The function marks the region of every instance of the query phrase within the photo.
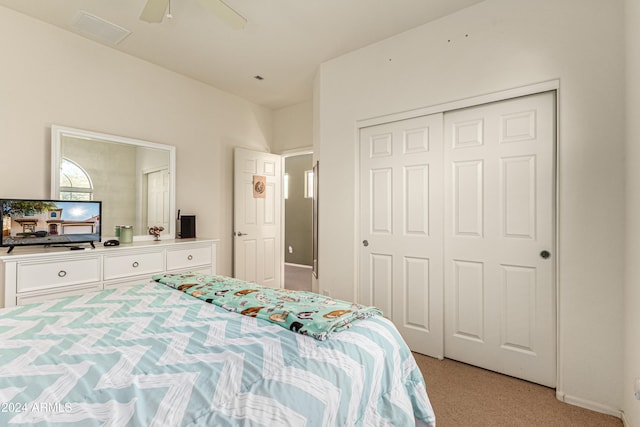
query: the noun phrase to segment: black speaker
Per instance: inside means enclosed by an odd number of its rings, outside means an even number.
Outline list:
[[[196,238],[196,215],[182,215],[178,222],[178,238]]]

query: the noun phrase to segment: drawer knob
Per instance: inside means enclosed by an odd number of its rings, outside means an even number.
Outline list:
[[[192,255],[188,255],[187,259],[190,261],[194,258],[193,257]]]
[[[63,270],[62,270],[58,272],[58,276],[61,277],[61,278],[66,276],[67,274],[67,272]]]
[[[134,262],[133,262],[132,266],[133,268],[137,268],[139,265],[140,264],[136,261]]]

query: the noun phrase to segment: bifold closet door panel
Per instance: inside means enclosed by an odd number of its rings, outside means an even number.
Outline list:
[[[556,379],[556,311],[554,269],[554,163],[555,137],[555,92],[548,92],[449,112],[444,115],[444,179],[445,183],[444,244],[445,309],[445,356],[478,366],[553,387]]]
[[[442,216],[443,210],[442,179],[442,114],[436,114],[360,129],[360,211],[359,302],[378,306],[395,324],[412,350],[435,357],[443,358],[443,281]]]

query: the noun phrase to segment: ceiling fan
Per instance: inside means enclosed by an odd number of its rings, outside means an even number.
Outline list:
[[[236,29],[242,29],[246,25],[247,20],[226,4],[220,0],[198,0],[202,5],[232,27]],[[162,22],[170,0],[148,0],[140,16],[141,20],[151,23],[157,23]]]

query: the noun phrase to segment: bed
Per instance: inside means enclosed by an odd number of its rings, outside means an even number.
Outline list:
[[[435,418],[426,391],[424,380],[408,348],[391,322],[379,315],[358,319],[350,327],[320,339],[250,315],[243,315],[160,282],[157,278],[146,283],[0,310],[0,425],[65,426],[388,426],[435,425]]]

